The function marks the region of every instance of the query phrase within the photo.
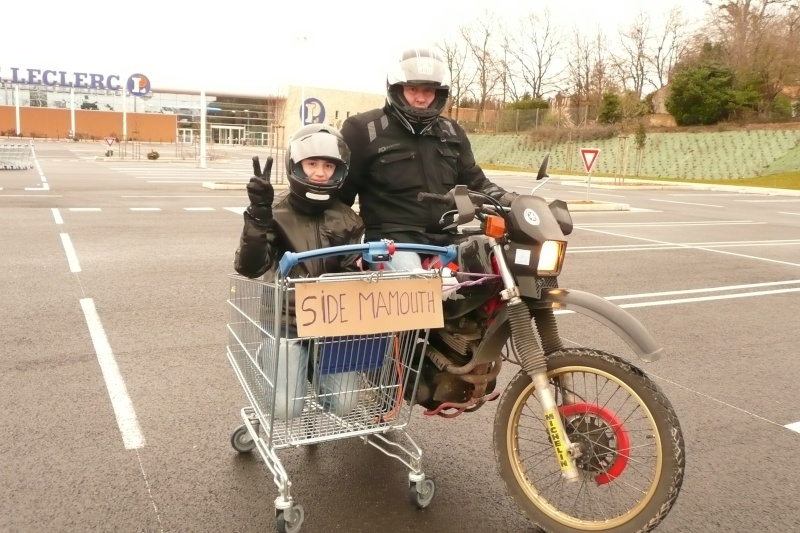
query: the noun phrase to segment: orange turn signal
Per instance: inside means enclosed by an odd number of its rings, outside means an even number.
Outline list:
[[[487,236],[495,238],[503,237],[506,229],[505,220],[499,216],[491,215],[486,217],[485,222],[485,228],[484,232]]]

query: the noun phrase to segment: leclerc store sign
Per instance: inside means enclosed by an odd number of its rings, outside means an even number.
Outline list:
[[[102,74],[83,72],[71,72],[41,69],[25,69],[16,67],[6,68],[0,67],[0,81],[8,81],[13,84],[43,85],[55,87],[117,90],[121,88],[119,75],[111,74]],[[150,92],[150,83],[148,77],[141,74],[133,74],[127,77],[125,86],[133,96],[144,96]]]

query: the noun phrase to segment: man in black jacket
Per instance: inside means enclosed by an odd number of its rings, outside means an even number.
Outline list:
[[[253,158],[254,174],[247,186],[250,203],[244,214],[244,225],[235,257],[234,268],[241,275],[252,278],[263,276],[266,282],[275,280],[279,260],[286,251],[303,252],[326,247],[361,243],[364,227],[357,213],[338,200],[338,194],[348,170],[349,151],[339,131],[324,125],[316,124],[302,127],[291,137],[285,156],[286,173],[290,190],[276,196],[270,181],[272,161],[270,156],[262,173],[257,156]],[[281,333],[288,331],[285,348],[265,341],[258,355],[263,368],[274,368],[277,373],[274,383],[276,390],[274,414],[276,420],[289,421],[303,411],[309,358],[308,343],[296,340],[297,332],[292,298],[285,314],[288,321]],[[344,371],[318,376],[319,394],[325,407],[343,417],[358,403],[358,372]],[[300,263],[289,272],[289,278],[318,277],[327,273],[360,271],[357,255],[331,257]]]
[[[506,191],[488,180],[475,161],[466,132],[454,121],[441,116],[449,95],[449,72],[446,64],[438,53],[431,49],[407,49],[390,68],[387,77],[387,97],[385,107],[349,117],[342,126],[341,132],[351,152],[350,170],[340,197],[345,204],[352,205],[358,195],[361,215],[366,227],[365,241],[389,239],[399,242],[442,245],[448,244],[453,236],[444,231],[439,217],[450,208],[439,204],[421,203],[416,199],[419,192],[445,194],[457,184],[465,185],[472,190],[486,193],[508,206],[517,195]],[[392,263],[395,269],[411,270],[420,266],[419,256],[412,253],[396,253]]]

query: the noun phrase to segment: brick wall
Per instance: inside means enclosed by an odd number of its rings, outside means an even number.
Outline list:
[[[20,126],[22,136],[33,136],[55,138],[66,138],[71,127],[70,109],[29,107],[20,107]],[[171,115],[136,113],[127,113],[127,130],[129,139],[136,138],[140,140],[158,142],[174,142],[176,134],[177,116]],[[75,130],[78,135],[100,139],[110,136],[122,138],[123,124],[123,114],[119,112],[86,110],[75,110]],[[16,129],[15,106],[0,106],[0,132]]]

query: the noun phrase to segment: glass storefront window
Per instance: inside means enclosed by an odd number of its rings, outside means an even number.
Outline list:
[[[271,143],[276,126],[279,104],[278,99],[206,95],[206,107],[207,135],[211,142],[223,144],[254,144],[259,145]],[[72,97],[68,88],[19,84],[19,106],[64,109],[70,109],[72,101],[76,110],[104,111],[121,112],[123,108],[122,90],[76,88]],[[154,91],[145,97],[129,96],[124,100],[128,113],[155,113],[176,115],[179,142],[191,142],[200,135],[200,94],[186,94]],[[9,82],[0,82],[0,105],[15,105],[15,86]]]

